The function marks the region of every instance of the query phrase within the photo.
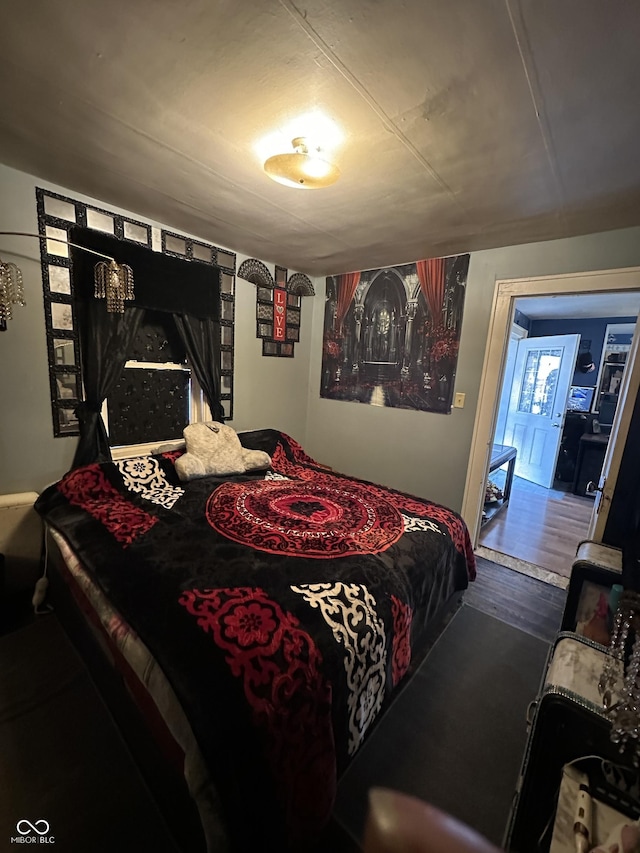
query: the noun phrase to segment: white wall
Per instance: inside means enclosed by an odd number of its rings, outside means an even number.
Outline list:
[[[27,308],[16,307],[7,331],[0,333],[0,494],[28,491],[41,491],[44,486],[58,479],[71,465],[77,439],[73,437],[53,438],[41,276],[38,240],[0,236],[0,258],[17,264],[23,272]],[[234,396],[234,419],[230,424],[237,430],[266,426],[280,428],[304,444],[306,419],[308,375],[314,303],[312,296],[303,298],[300,342],[295,345],[295,358],[287,359],[261,356],[261,340],[256,338],[256,298],[254,285],[236,278],[236,306]],[[0,230],[37,233],[36,185],[160,227],[168,227],[140,216],[0,165]],[[198,239],[216,243],[215,234],[199,234]],[[316,290],[322,287],[322,280],[314,280]],[[238,253],[237,266],[247,257]]]
[[[319,398],[323,312],[317,308],[315,312],[310,367],[309,400],[305,449],[313,456],[338,470],[409,492],[447,505],[459,511],[462,502],[495,283],[499,279],[569,273],[640,265],[640,227],[574,238],[483,251],[472,253],[468,277],[455,390],[466,393],[465,409],[455,409],[448,415],[385,408]]]

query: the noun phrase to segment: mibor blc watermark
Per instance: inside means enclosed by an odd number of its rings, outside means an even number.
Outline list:
[[[45,819],[40,819],[33,822],[25,819],[20,819],[16,825],[16,836],[11,838],[11,844],[54,844],[55,840],[54,836],[49,834],[50,830],[50,824]]]

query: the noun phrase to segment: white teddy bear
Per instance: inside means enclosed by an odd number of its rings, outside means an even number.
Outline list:
[[[183,434],[186,444],[186,453],[176,459],[175,466],[181,482],[210,475],[222,476],[266,469],[271,466],[271,458],[266,452],[258,450],[248,450],[243,447],[234,429],[216,421],[191,424],[184,429]]]

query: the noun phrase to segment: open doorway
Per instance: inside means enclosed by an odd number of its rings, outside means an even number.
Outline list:
[[[488,473],[486,496],[477,538],[478,553],[524,571],[532,565],[540,568],[539,577],[563,585],[562,576],[567,579],[578,543],[588,537],[594,501],[586,486],[590,481],[597,485],[615,409],[615,401],[640,304],[640,293],[609,293],[530,297],[514,300],[515,308],[509,343],[505,356],[502,385],[498,385],[498,396],[491,438],[494,459],[509,447],[516,447],[518,463],[506,461]],[[524,411],[546,412],[549,429],[558,439],[556,449],[542,439],[539,429],[527,443],[525,416],[519,411],[520,423],[508,422],[518,408]],[[571,334],[575,339],[575,350],[568,349],[572,373],[563,388],[556,383],[558,364],[552,360]],[[517,365],[518,351],[529,352],[528,384],[522,382],[522,364]],[[612,330],[625,328],[625,338],[617,337]],[[546,468],[548,479],[538,476]],[[539,394],[534,400],[532,389]]]

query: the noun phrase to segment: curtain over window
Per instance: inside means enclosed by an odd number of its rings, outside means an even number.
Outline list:
[[[100,413],[102,404],[121,376],[133,340],[146,308],[172,315],[196,376],[215,419],[222,420],[225,414],[220,401],[220,330],[219,326],[220,270],[208,264],[168,257],[151,249],[87,229],[78,227],[70,229],[70,241],[114,257],[118,262],[130,265],[134,276],[135,299],[125,304],[124,314],[108,314],[104,300],[93,298],[95,257],[78,249],[71,250],[73,290],[77,307],[85,398],[76,411],[79,423],[80,438],[74,461],[74,467],[98,461],[110,461],[111,453],[105,426]]]
[[[211,318],[200,318],[187,314],[173,314],[174,320],[179,334],[185,347],[188,359],[193,369],[210,409],[213,420],[222,421],[224,417],[224,411],[219,399],[220,389],[220,335],[219,324]]]
[[[143,315],[143,309],[128,306],[124,314],[107,313],[105,301],[92,298],[78,299],[76,304],[79,324],[85,394],[85,400],[78,405],[76,413],[79,423],[80,435],[73,462],[74,468],[95,462],[111,461],[111,452],[108,438],[101,413],[102,404],[121,376],[127,357],[128,351]]]

